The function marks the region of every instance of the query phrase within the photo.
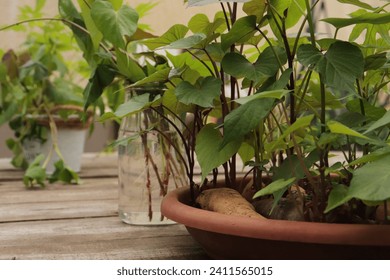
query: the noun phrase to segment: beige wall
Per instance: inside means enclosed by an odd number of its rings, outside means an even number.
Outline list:
[[[205,7],[196,7],[188,8],[183,4],[183,0],[161,0],[157,1],[151,0],[127,0],[126,2],[133,7],[135,7],[141,3],[150,2],[158,2],[158,4],[151,12],[151,13],[141,20],[144,23],[149,24],[152,28],[155,34],[161,34],[171,26],[173,22],[186,24],[193,14],[200,12],[206,13],[211,16],[220,6],[216,4]],[[35,0],[0,0],[0,26],[1,26],[17,22],[18,6],[22,6],[28,4],[34,5]],[[10,31],[5,31],[0,34],[0,48],[7,49],[19,44],[21,40],[20,34]],[[47,12],[47,16],[51,16],[57,14],[57,0],[46,0],[46,4],[45,11]],[[78,2],[74,0],[73,2]]]
[[[214,12],[220,8],[219,4],[212,5],[201,7],[194,7],[188,8],[183,4],[183,0],[162,0],[158,1],[148,0],[133,0],[127,2],[133,7],[144,2],[158,2],[159,4],[152,10],[150,14],[140,21],[149,24],[156,34],[161,34],[169,28],[174,23],[181,23],[186,24],[193,15],[200,12],[208,14],[210,16],[214,15]],[[17,21],[17,17],[18,11],[17,7],[28,4],[34,4],[36,0],[0,0],[0,26],[13,23]],[[105,128],[98,124],[97,130],[87,144],[87,151],[96,151],[101,149],[107,141],[111,138],[112,130],[109,126]],[[0,32],[0,49],[16,48],[22,42],[23,38],[22,34],[9,31]],[[341,5],[335,0],[326,0],[327,10],[327,16],[335,17],[339,17],[349,13],[355,10],[354,6],[346,5]],[[10,131],[5,125],[0,128],[0,157],[11,155],[4,146],[4,139],[10,137]],[[57,0],[47,0],[47,5],[46,9],[48,17],[57,13]],[[339,38],[347,38],[349,34],[349,29],[343,29],[339,34]],[[372,5],[383,3],[385,1],[374,0],[364,0]],[[321,32],[329,31],[322,27]]]
[[[152,10],[150,14],[145,17],[141,21],[150,25],[156,34],[161,34],[169,28],[174,23],[181,23],[186,24],[193,15],[200,12],[211,16],[220,8],[219,4],[215,4],[201,7],[186,7],[182,0],[161,0],[157,1],[153,0],[128,0],[126,2],[134,7],[141,3],[148,2],[158,2],[158,5]],[[0,26],[16,22],[18,11],[17,7],[20,6],[35,2],[35,0],[0,0]],[[354,6],[348,5],[342,5],[336,0],[326,0],[327,12],[329,17],[339,17],[349,13],[355,10]],[[20,42],[19,35],[12,32],[3,32],[0,35],[0,48],[8,48],[14,46]],[[57,14],[57,0],[47,0],[46,9],[48,16]],[[362,0],[365,2],[375,5],[384,4],[384,1],[376,0]],[[342,36],[348,36],[348,30],[341,32]]]

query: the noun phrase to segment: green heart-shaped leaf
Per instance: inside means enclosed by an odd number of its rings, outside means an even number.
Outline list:
[[[123,0],[109,0],[113,6],[115,10],[119,10],[120,8],[123,4]]]
[[[138,63],[137,61],[130,58],[129,56],[118,49],[116,49],[115,54],[116,52],[117,62],[117,66],[119,73],[126,77],[129,81],[133,83],[142,79],[145,78],[145,73],[143,69]]]
[[[376,161],[369,163],[354,171],[352,179],[348,190],[339,188],[331,192],[330,200],[327,208],[325,211],[327,212],[339,206],[353,198],[357,198],[366,201],[376,201],[374,202],[384,201],[390,199],[390,155],[381,157]]]
[[[208,37],[204,34],[202,33],[198,33],[188,37],[180,39],[172,43],[165,47],[165,49],[187,49],[194,48],[198,47],[198,48],[202,47],[199,45]]]
[[[196,145],[195,150],[199,164],[201,168],[202,172],[202,179],[204,179],[213,169],[218,167],[229,160],[238,150],[240,146],[240,142],[232,142],[225,146],[224,148],[220,149],[220,146],[223,140],[222,136],[218,129],[216,124],[209,124],[204,126],[198,134],[196,140]]]
[[[378,13],[374,12],[372,13],[366,12],[368,13],[361,14],[361,15],[350,18],[329,18],[321,20],[331,24],[338,29],[344,27],[351,25],[359,24],[363,23],[370,24],[383,24],[390,23],[390,13]]]
[[[187,105],[194,104],[203,107],[213,107],[213,102],[214,98],[218,97],[220,93],[221,87],[221,82],[219,79],[212,77],[207,77],[203,79],[199,79],[195,85],[193,85],[186,81],[182,81],[176,88],[175,92],[177,97],[179,101]]]
[[[115,76],[115,74],[112,70],[108,65],[107,65],[102,64],[97,66],[94,73],[90,79],[88,84],[84,91],[85,102],[84,107],[85,108],[86,108],[91,104],[93,103],[102,95],[104,88],[111,84]]]
[[[169,68],[163,68],[165,69],[158,70],[141,80],[140,80],[131,86],[135,86],[134,87],[143,85],[148,84],[165,82],[168,80],[171,69]]]
[[[314,115],[308,115],[306,116],[300,117],[291,125],[283,132],[281,136],[279,136],[277,140],[271,143],[271,145],[269,149],[269,151],[274,151],[282,145],[283,145],[286,137],[291,134],[298,130],[309,126],[311,123],[314,117]]]
[[[327,122],[327,125],[331,132],[333,133],[347,135],[356,137],[364,139],[369,140],[369,137],[366,136],[334,120],[331,120]]]
[[[279,69],[279,65],[285,63],[286,59],[285,53],[283,49],[274,47],[274,50],[269,47],[262,52],[256,62],[253,64],[249,61],[242,55],[238,53],[229,53],[225,55],[222,61],[222,66],[225,72],[237,78],[246,78],[257,83],[261,81],[274,75]],[[274,51],[278,54],[278,58],[275,57]]]
[[[387,63],[387,53],[385,52],[381,53],[379,53],[371,55],[365,58],[365,65],[364,69],[367,70],[374,70],[378,69]]]
[[[193,16],[188,23],[189,28],[194,34],[199,33],[207,34],[209,36],[213,34],[214,33],[222,33],[226,28],[226,26],[224,26],[225,20],[223,17],[218,17],[217,15],[213,22],[210,22],[208,17],[204,14],[198,14],[194,16]]]
[[[99,45],[103,37],[102,33],[100,32],[95,23],[91,15],[91,11],[90,6],[93,2],[90,0],[87,1],[83,0],[79,0],[77,1],[80,7],[82,16],[85,24],[87,28],[90,35],[90,38],[93,44],[93,48],[96,52],[97,49],[98,51]],[[80,35],[77,36],[80,37]]]
[[[275,30],[275,19],[280,25],[283,18],[283,24],[287,30],[288,29],[294,27],[302,16],[304,15],[305,7],[305,0],[282,0],[284,1],[276,0],[268,0],[268,4],[272,7],[272,13],[279,15],[270,18],[270,24],[273,30]]]
[[[329,50],[325,55],[326,61],[319,65],[319,72],[324,74],[325,78],[325,83],[335,88],[342,89],[350,89],[354,90],[354,85],[355,81],[363,75],[364,69],[364,58],[362,53],[360,49],[356,46],[350,43],[338,41],[330,46]]]
[[[356,80],[361,77],[364,71],[364,64],[365,64],[363,55],[360,48],[348,42],[337,41],[332,44],[326,54],[323,54],[312,45],[301,45],[297,52],[298,59],[303,65],[312,67],[324,77],[325,84],[340,90],[354,91],[354,84]]]
[[[253,199],[266,195],[273,194],[282,190],[287,190],[288,186],[294,182],[295,180],[294,176],[293,178],[287,179],[289,180],[281,179],[277,180],[271,183],[264,188],[259,191],[254,195]]]
[[[252,0],[248,2],[246,2],[243,6],[243,11],[248,15],[255,15],[257,18],[257,22],[260,22],[263,17],[264,13],[266,9],[267,3],[266,5],[266,0]]]
[[[384,126],[389,124],[390,122],[390,111],[387,111],[385,115],[377,121],[372,124],[365,132],[365,134],[366,134],[376,129]]]
[[[119,118],[121,118],[131,114],[137,113],[139,112],[147,106],[151,104],[159,98],[159,96],[156,96],[155,100],[151,101],[150,100],[150,94],[148,93],[143,93],[145,94],[137,95],[135,96],[128,101],[120,105],[115,112],[115,116]]]
[[[59,1],[58,2],[58,10],[60,15],[65,18],[69,20],[77,19],[81,19],[80,15],[76,8],[71,0],[61,0]]]
[[[343,3],[345,3],[357,6],[358,7],[359,7],[370,10],[373,10],[377,9],[373,7],[366,3],[362,2],[358,0],[338,0],[338,2]]]
[[[327,213],[333,209],[345,203],[351,199],[348,194],[348,189],[346,186],[342,185],[335,185],[329,195],[326,210],[325,208],[324,213]]]
[[[261,122],[268,114],[272,109],[274,105],[274,99],[270,98],[259,98],[246,103],[242,105],[232,112],[226,116],[224,124],[224,138],[221,147],[225,147],[229,143],[236,141],[237,139],[240,140],[248,133],[258,126]]]
[[[121,6],[117,12],[111,3],[106,1],[95,1],[91,7],[91,16],[96,26],[107,40],[110,41],[113,45],[123,49],[125,48],[125,44],[124,35],[131,36],[135,33],[137,29],[138,17],[138,13],[133,9],[126,5]]]
[[[376,121],[383,117],[386,113],[386,109],[385,108],[372,105],[371,103],[363,99],[357,99],[357,98],[351,100],[347,102],[346,107],[348,111],[361,114],[362,110],[362,104],[365,112],[364,117],[369,119],[371,121]]]
[[[240,18],[235,22],[230,31],[226,34],[221,35],[221,39],[222,49],[226,50],[235,43],[243,42],[242,43],[251,38],[256,30],[257,22],[256,24],[257,19],[256,16],[253,15]]]
[[[310,44],[304,44],[299,47],[297,54],[298,61],[302,64],[307,67],[312,67],[316,66],[321,59],[323,59],[323,54],[317,48]]]
[[[161,36],[157,38],[153,38],[145,40],[143,42],[149,49],[154,50],[154,49],[168,45],[183,38],[187,33],[189,28],[184,25],[180,24],[175,24],[177,25],[174,25],[166,32]]]

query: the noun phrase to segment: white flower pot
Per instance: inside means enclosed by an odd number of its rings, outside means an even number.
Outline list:
[[[52,174],[55,170],[54,164],[60,159],[60,157],[54,148],[53,143],[57,142],[58,149],[63,158],[65,165],[69,167],[75,172],[79,172],[81,168],[81,159],[84,149],[87,131],[91,124],[93,118],[91,112],[88,112],[88,116],[86,121],[82,122],[77,114],[68,116],[66,120],[59,117],[56,113],[60,110],[67,110],[82,111],[83,109],[77,106],[71,105],[59,105],[52,109],[51,113],[53,113],[50,118],[55,124],[56,129],[51,128],[49,117],[45,115],[35,117],[37,124],[48,128],[48,134],[46,142],[37,138],[25,139],[23,142],[23,149],[24,155],[28,163],[31,163],[39,154],[43,154],[46,158],[50,156],[46,169],[47,174]],[[54,142],[52,136],[55,135],[56,139]]]
[[[79,172],[81,168],[81,157],[84,150],[84,146],[86,137],[87,129],[59,128],[57,134],[57,144],[66,165],[76,172]],[[44,143],[39,139],[26,139],[23,143],[24,154],[27,161],[30,163],[40,154],[44,154],[45,158],[49,155],[51,149],[53,149],[53,141],[51,136],[49,132],[48,139]],[[49,174],[53,173],[55,169],[54,164],[56,162],[60,159],[57,153],[53,150],[48,164],[45,171]]]

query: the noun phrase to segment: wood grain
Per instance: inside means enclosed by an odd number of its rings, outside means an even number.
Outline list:
[[[133,259],[200,259],[207,258],[205,254],[191,238],[183,226],[179,225],[157,226],[131,226],[124,224],[116,217],[93,218],[49,221],[16,223],[0,224],[1,237],[0,242],[0,259]]]
[[[26,189],[22,182],[23,172],[12,167],[8,159],[0,159],[0,259],[133,259],[204,259],[208,257],[197,243],[190,237],[184,226],[180,225],[152,226],[133,226],[122,223],[118,216],[118,192],[117,163],[115,154],[105,155],[88,154],[83,156],[82,172],[80,172],[81,184],[75,185],[51,184],[42,189]]]

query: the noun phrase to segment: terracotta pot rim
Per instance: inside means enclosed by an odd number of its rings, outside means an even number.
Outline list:
[[[188,227],[219,233],[259,239],[296,242],[307,243],[326,244],[349,245],[374,246],[390,246],[390,225],[339,224],[277,220],[265,219],[267,220],[260,220],[247,217],[237,217],[204,210],[193,207],[183,203],[189,200],[189,187],[183,187],[175,190],[167,194],[162,202],[161,209],[163,215],[172,220],[182,224]]]

